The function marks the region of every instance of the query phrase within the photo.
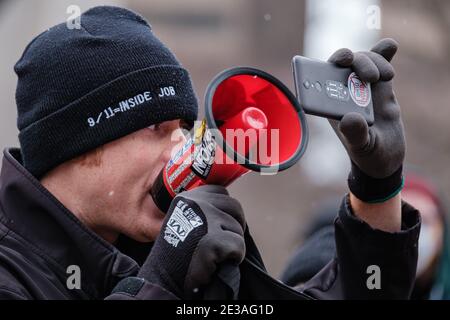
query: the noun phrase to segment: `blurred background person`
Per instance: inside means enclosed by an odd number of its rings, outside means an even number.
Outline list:
[[[405,187],[402,193],[402,198],[416,207],[421,212],[422,223],[419,240],[419,256],[417,268],[416,281],[412,296],[412,299],[450,300],[450,251],[448,213],[438,190],[432,182],[424,176],[415,172],[410,172],[405,181]]]
[[[419,255],[417,268],[416,281],[411,298],[417,300],[450,300],[450,241],[449,226],[446,208],[438,190],[431,180],[420,173],[409,170],[406,175],[404,187],[402,191],[402,199],[412,205],[420,211],[422,223],[419,241]],[[297,248],[287,265],[281,277],[282,281],[291,286],[301,285],[310,279],[318,272],[335,256],[336,252],[334,237],[334,227],[333,222],[336,216],[336,208],[339,204],[340,198],[329,198],[317,212],[313,212],[314,219],[305,233],[305,242]]]

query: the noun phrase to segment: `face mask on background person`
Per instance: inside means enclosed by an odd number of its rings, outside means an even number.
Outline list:
[[[422,224],[419,239],[419,251],[417,269],[417,276],[419,277],[432,267],[433,263],[440,254],[441,249],[442,245],[440,241],[442,237],[440,237],[440,230],[428,224]]]
[[[433,277],[435,273],[436,263],[440,256],[443,247],[444,229],[444,220],[441,215],[437,203],[425,192],[418,188],[409,188],[407,184],[402,192],[402,199],[409,203],[418,209],[421,215],[422,223],[419,239],[419,250],[416,277],[420,282],[432,281]]]

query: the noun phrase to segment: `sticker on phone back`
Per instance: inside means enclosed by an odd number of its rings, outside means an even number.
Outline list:
[[[369,105],[371,98],[371,93],[370,84],[363,81],[357,76],[355,72],[354,72],[349,75],[348,82],[348,88],[352,99],[358,106],[362,107],[366,107]]]

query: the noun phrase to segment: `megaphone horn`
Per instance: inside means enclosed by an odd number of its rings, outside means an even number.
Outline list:
[[[205,97],[205,118],[184,145],[170,160],[161,171],[153,185],[151,193],[156,204],[163,212],[167,212],[171,202],[177,193],[194,188],[203,184],[217,184],[226,186],[242,175],[250,171],[272,173],[284,170],[295,164],[302,156],[307,146],[308,132],[305,115],[294,95],[278,79],[263,71],[248,67],[237,67],[223,71],[214,78],[208,86]]]

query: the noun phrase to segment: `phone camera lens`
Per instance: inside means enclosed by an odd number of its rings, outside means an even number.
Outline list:
[[[303,82],[303,86],[307,89],[308,89],[312,86],[311,85],[310,81],[306,80]]]
[[[319,92],[323,91],[322,90],[322,84],[321,86],[320,82],[316,81],[314,85],[315,89]]]

